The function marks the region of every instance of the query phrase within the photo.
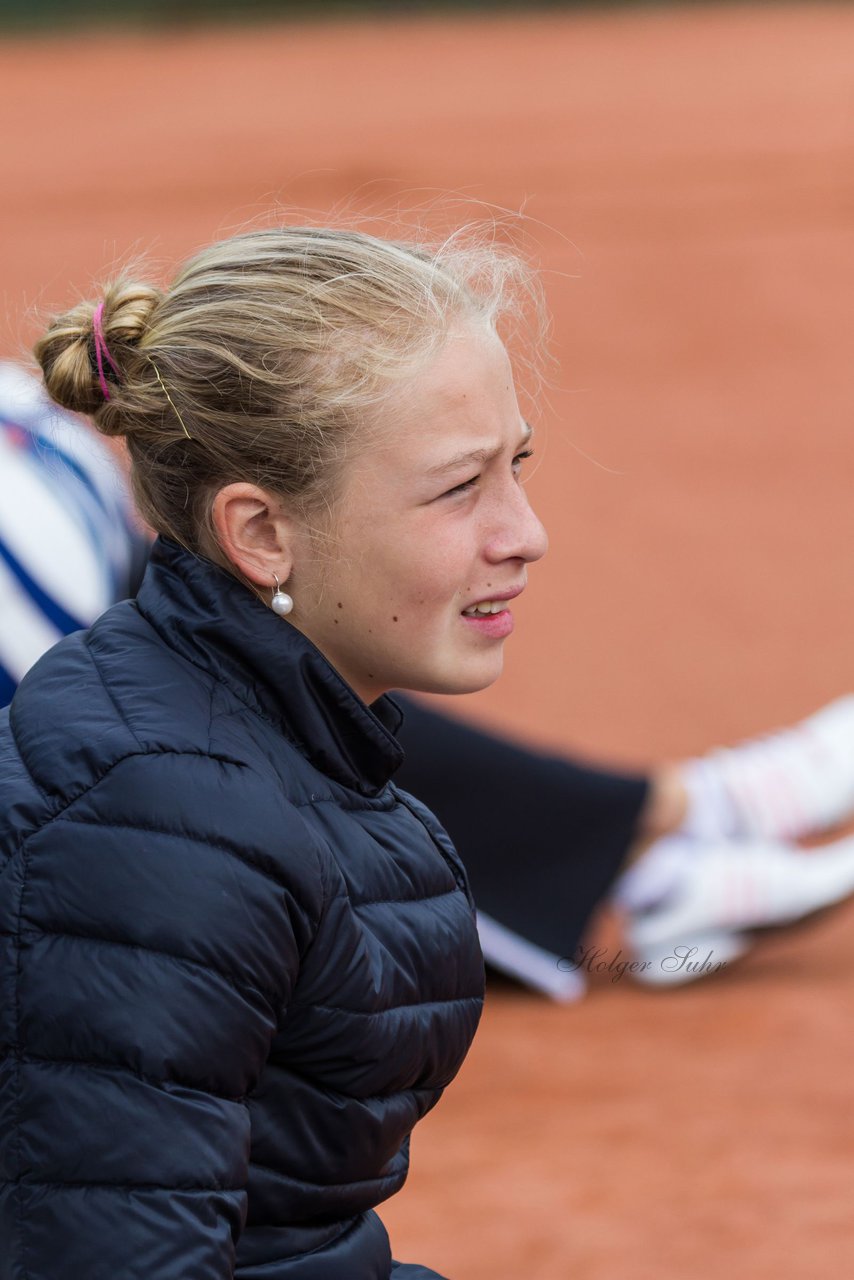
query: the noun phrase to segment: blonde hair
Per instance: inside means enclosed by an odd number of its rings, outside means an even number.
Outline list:
[[[493,327],[531,310],[542,324],[542,305],[535,275],[519,257],[480,235],[457,234],[436,247],[386,240],[354,230],[286,227],[249,232],[206,248],[189,261],[167,291],[123,277],[105,287],[99,315],[96,302],[83,302],[55,320],[34,348],[50,395],[60,405],[91,416],[99,432],[127,438],[137,505],[150,526],[192,550],[220,559],[209,518],[216,491],[235,480],[256,484],[290,501],[302,515],[330,505],[348,449],[395,386],[437,351],[453,325],[479,319]],[[102,338],[111,359],[99,377],[97,341]]]

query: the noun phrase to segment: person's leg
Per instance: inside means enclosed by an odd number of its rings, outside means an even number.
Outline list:
[[[854,809],[854,696],[842,696],[791,727],[738,744],[713,750],[678,767],[689,799],[684,831],[696,837],[750,837],[792,840],[822,832],[847,819]]]
[[[854,839],[834,840],[811,852],[800,849],[792,840],[819,832],[850,816],[854,802],[854,699],[845,696],[791,728],[675,766],[654,777],[640,825],[642,837],[630,853],[613,897],[626,914],[625,937],[644,967],[637,976],[646,983],[670,985],[701,977],[749,949],[760,930],[792,924],[845,899],[854,891]],[[713,959],[708,969],[679,962],[690,956]]]
[[[842,699],[790,730],[695,760],[661,767],[649,777],[618,773],[535,752],[425,708],[424,704],[401,698],[407,716],[400,737],[408,754],[397,781],[424,801],[443,820],[467,867],[478,906],[481,936],[487,960],[552,996],[570,998],[580,985],[570,966],[558,962],[574,955],[594,912],[617,881],[617,901],[626,914],[627,941],[639,952],[661,956],[663,947],[713,938],[720,957],[731,958],[751,945],[743,931],[800,918],[854,891],[847,844],[806,855],[778,836],[777,826],[790,833],[795,813],[804,833],[854,807],[854,699]],[[786,803],[773,803],[782,790]]]
[[[639,817],[639,836],[648,840],[679,832],[697,838],[737,838],[798,839],[826,830],[854,812],[854,697],[845,695],[789,728],[736,745],[713,750],[699,757],[656,769],[651,776],[648,797]]]
[[[634,957],[645,966],[633,974],[640,982],[657,986],[682,983],[710,974],[749,950],[764,931],[793,924],[844,901],[854,893],[854,837],[840,838],[814,850],[803,850],[794,844],[757,838],[738,840],[697,840],[678,835],[658,839],[618,880],[611,898],[624,914],[623,936]],[[695,968],[687,961],[705,960],[705,967]]]
[[[666,765],[658,768],[651,774],[646,800],[638,816],[637,835],[639,841],[648,842],[679,830],[687,820],[690,801],[682,770],[678,765]]]
[[[513,742],[438,713],[420,703],[396,694],[406,716],[399,737],[407,755],[395,781],[425,803],[445,825],[466,867],[481,920],[481,936],[487,960],[555,996],[570,996],[575,976],[557,968],[558,959],[572,956],[591,917],[624,865],[650,791],[646,777],[602,770],[529,750]]]

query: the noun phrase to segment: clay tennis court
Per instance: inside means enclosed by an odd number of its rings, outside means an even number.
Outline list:
[[[529,214],[528,242],[544,266],[560,369],[539,408],[538,460],[529,488],[552,536],[550,556],[532,570],[501,683],[453,708],[542,742],[642,764],[788,721],[854,685],[854,387],[851,356],[854,285],[854,7],[808,3],[429,19],[7,40],[0,45],[3,145],[1,354],[18,357],[36,330],[35,309],[59,305],[136,249],[168,264],[280,204],[325,212],[346,203],[375,213],[453,192],[465,217],[482,201]],[[561,1008],[506,985],[492,991],[476,1045],[457,1083],[415,1136],[408,1188],[384,1209],[398,1257],[422,1260],[457,1280],[792,1280],[845,1275],[854,1258],[851,1216],[854,903],[804,930],[770,940],[724,976],[666,995],[599,978],[582,1004]]]

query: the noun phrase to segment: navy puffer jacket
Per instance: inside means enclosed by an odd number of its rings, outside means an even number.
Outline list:
[[[395,705],[386,697],[367,709],[310,642],[223,571],[161,539],[136,602],[117,605],[90,630],[65,640],[37,664],[0,720],[0,1280],[385,1280],[433,1276],[426,1268],[391,1263],[387,1234],[372,1208],[398,1190],[406,1177],[409,1133],[459,1069],[481,1010],[483,970],[471,903],[461,865],[435,818],[389,781],[400,760]]]

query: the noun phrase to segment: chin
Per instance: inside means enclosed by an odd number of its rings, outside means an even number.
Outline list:
[[[478,692],[491,686],[501,675],[503,668],[503,655],[499,655],[497,660],[475,664],[462,664],[458,667],[424,679],[417,686],[417,690],[421,692],[451,695],[458,695]],[[407,686],[414,689],[415,685]]]

